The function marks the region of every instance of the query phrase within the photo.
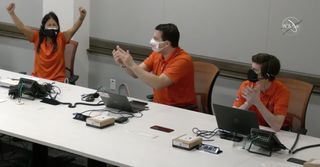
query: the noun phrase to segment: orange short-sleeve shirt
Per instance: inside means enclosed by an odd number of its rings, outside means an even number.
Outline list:
[[[175,106],[179,106],[196,105],[195,91],[194,84],[194,69],[192,59],[185,51],[178,47],[168,58],[169,59],[165,60],[164,59],[163,55],[157,52],[153,52],[144,62],[148,69],[154,73],[155,75],[159,76],[163,73],[168,76],[173,83],[169,86],[161,89],[153,89],[154,97],[153,101],[158,103],[170,105]]]
[[[58,82],[63,82],[65,78],[65,68],[64,53],[67,42],[62,32],[59,32],[57,38],[57,48],[55,52],[53,52],[53,43],[45,43],[46,39],[45,37],[42,43],[41,43],[39,52],[37,52],[37,48],[39,41],[39,31],[34,31],[33,39],[30,41],[35,44],[34,45],[35,50],[34,67],[32,74],[34,76],[51,80],[60,81]]]
[[[262,102],[271,113],[275,115],[280,115],[287,116],[288,111],[289,93],[288,88],[281,82],[277,80],[273,80],[271,85],[265,92],[261,92],[260,94],[260,98]],[[253,84],[249,81],[244,81],[240,86],[240,87],[237,93],[237,97],[232,106],[239,107],[246,102],[246,100],[242,95],[243,90],[247,87],[251,86]],[[248,110],[251,111],[256,112],[258,119],[259,124],[264,126],[268,126],[267,122],[264,119],[258,110],[255,106],[251,106]],[[286,117],[282,127],[288,127],[290,124],[290,119]]]

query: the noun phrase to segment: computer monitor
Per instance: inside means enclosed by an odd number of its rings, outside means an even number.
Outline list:
[[[231,140],[242,140],[240,136],[240,138],[236,138],[236,136],[239,137],[239,134],[245,136],[250,134],[251,128],[259,128],[259,126],[257,118],[256,113],[231,107],[219,105],[217,104],[213,104],[213,107],[217,123],[219,129],[226,132],[229,132],[233,135],[229,136],[225,134],[221,134],[220,136],[221,138],[225,138]]]

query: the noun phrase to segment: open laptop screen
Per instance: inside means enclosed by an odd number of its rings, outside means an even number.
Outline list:
[[[251,127],[252,128],[259,128],[257,117],[255,112],[252,112],[235,108],[216,104],[213,104],[214,111],[219,129],[239,134],[246,135],[250,134]]]

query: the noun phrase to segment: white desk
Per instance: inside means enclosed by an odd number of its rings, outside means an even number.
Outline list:
[[[274,166],[300,166],[286,161],[291,156],[285,151],[278,153],[273,153],[272,157],[263,156],[250,153],[243,149],[241,144],[235,144],[230,141],[223,140],[218,137],[214,137],[215,141],[208,143],[219,147],[223,150],[222,154],[216,155],[202,152],[195,150],[191,151],[187,151],[171,147],[172,139],[185,133],[192,134],[191,128],[195,127],[207,130],[214,130],[217,126],[214,116],[203,114],[168,106],[153,103],[149,103],[150,110],[143,112],[143,118],[132,118],[129,123],[121,125],[119,124],[103,129],[97,129],[86,126],[84,122],[79,121],[72,119],[74,112],[81,112],[88,109],[99,109],[104,107],[77,106],[77,108],[71,109],[64,105],[54,106],[38,102],[39,100],[32,101],[23,99],[24,105],[18,105],[17,100],[13,100],[8,97],[8,89],[4,88],[0,88],[0,99],[6,99],[7,101],[0,103],[0,132],[5,134],[69,152],[107,163],[122,166],[150,167],[163,166],[167,167],[172,166],[224,166],[229,167],[233,166],[244,167],[251,166],[255,167]],[[81,93],[92,93],[96,90],[60,83],[56,84],[62,89],[62,94],[57,97],[58,100],[68,102],[79,102]],[[316,158],[320,159],[320,148],[313,148],[311,149],[299,152],[293,156],[299,158],[307,160],[311,158]],[[289,149],[295,140],[295,134],[287,132],[280,132],[277,136]],[[320,139],[307,136],[300,136],[300,140],[296,148],[307,145],[320,143]],[[175,130],[171,133],[165,133],[149,129],[154,125],[159,125],[171,128]],[[2,78],[9,77],[14,78],[22,75],[8,71],[0,70],[0,75]]]

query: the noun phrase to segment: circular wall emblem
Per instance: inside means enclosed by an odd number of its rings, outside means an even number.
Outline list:
[[[293,35],[297,34],[300,29],[300,25],[302,21],[303,20],[300,20],[294,17],[289,17],[285,18],[282,22],[282,27],[281,27],[283,35]]]

